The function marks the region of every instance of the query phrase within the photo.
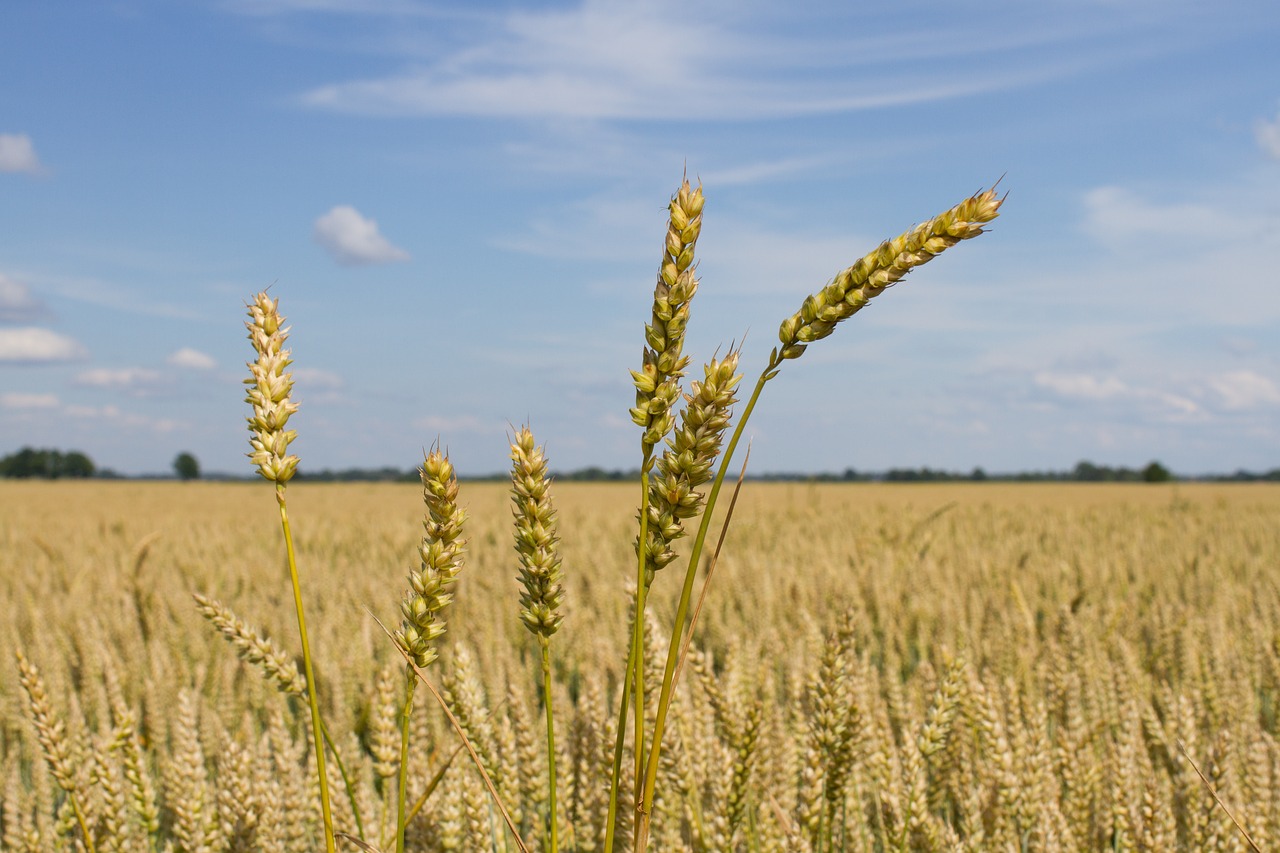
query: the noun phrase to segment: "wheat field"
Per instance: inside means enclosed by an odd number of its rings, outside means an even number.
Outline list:
[[[1261,850],[1280,840],[1280,752],[1276,741],[1280,670],[1280,490],[1264,485],[745,484],[676,697],[652,825],[655,850],[1249,850],[1182,752],[1190,756]],[[74,849],[83,843],[41,738],[57,741],[97,850],[316,850],[318,828],[306,703],[280,692],[204,621],[192,593],[212,595],[294,658],[296,645],[272,493],[260,484],[8,482],[0,493],[0,633],[38,675],[47,715],[40,717],[12,653],[0,671],[0,843],[6,851]],[[393,626],[421,536],[421,494],[413,486],[293,483],[290,494],[320,700],[353,794],[330,765],[335,828],[354,836],[358,809],[366,844],[383,851],[394,834],[394,782],[402,660],[373,617]],[[567,604],[555,661],[562,850],[596,850],[603,835],[617,696],[626,663],[637,490],[633,485],[555,483]],[[445,687],[531,851],[544,843],[545,755],[538,747],[537,645],[521,624],[507,487],[463,481],[460,500],[470,513],[467,573],[458,582],[435,678]],[[445,763],[444,777],[406,827],[407,850],[507,850],[509,844],[477,774],[436,706],[417,712],[407,791],[414,802]],[[672,619],[676,585],[659,576],[649,598],[655,628]],[[625,808],[618,815],[620,837],[632,829]]]

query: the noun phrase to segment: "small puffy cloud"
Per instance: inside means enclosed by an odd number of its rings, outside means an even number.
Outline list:
[[[8,409],[47,409],[59,407],[59,401],[56,395],[49,393],[33,393],[13,392],[0,394],[0,407]]]
[[[171,354],[167,359],[168,364],[177,367],[198,370],[208,370],[216,367],[216,362],[211,356],[193,349],[184,347]]]
[[[1263,120],[1258,122],[1255,127],[1255,137],[1258,144],[1265,154],[1273,159],[1280,160],[1280,113],[1275,120],[1270,122]]]
[[[1128,391],[1128,387],[1121,381],[1113,377],[1100,378],[1087,374],[1070,374],[1043,372],[1035,374],[1034,381],[1037,386],[1044,388],[1064,397],[1093,400],[1104,400],[1123,395]]]
[[[30,137],[24,134],[0,134],[0,172],[39,174],[44,170],[37,157]]]
[[[85,348],[75,340],[47,329],[35,327],[20,327],[8,329],[0,329],[0,362],[33,364],[74,361],[84,358],[87,354]]]
[[[1280,404],[1280,388],[1269,378],[1248,370],[1241,370],[1231,372],[1215,377],[1209,381],[1209,385],[1221,398],[1225,408],[1233,410],[1251,409],[1266,405]]]
[[[0,273],[0,322],[13,323],[30,321],[46,313],[45,306],[33,296],[25,285]]]
[[[334,258],[339,263],[345,265],[363,265],[407,261],[410,257],[408,253],[392,244],[379,232],[377,222],[361,215],[354,207],[340,204],[316,220],[314,227],[314,237]]]
[[[76,384],[87,387],[107,389],[124,390],[136,393],[143,393],[161,379],[159,372],[145,368],[94,368],[82,372],[75,379]]]

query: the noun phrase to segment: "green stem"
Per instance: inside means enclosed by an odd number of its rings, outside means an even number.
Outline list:
[[[75,817],[81,830],[87,853],[95,853],[96,849],[94,844],[93,837],[89,831],[84,813],[81,809],[78,799],[73,791],[68,791],[68,797]]]
[[[777,375],[782,360],[775,348],[766,367],[762,372],[725,450],[703,512],[698,532],[690,553],[686,575],[673,624],[672,633],[657,710],[638,812],[639,825],[635,837],[635,851],[645,851],[648,844],[650,813],[653,801],[662,739],[674,686],[674,672],[678,660],[680,645],[701,555],[710,525],[715,504],[732,458],[745,426],[767,381]]]
[[[649,494],[649,473],[652,457],[651,450],[646,450],[642,461],[641,472],[642,497],[640,507],[640,522],[637,555],[637,586],[632,643],[634,655],[631,674],[634,679],[633,695],[634,705],[634,749],[636,764],[635,778],[637,782],[642,778],[645,748],[644,715],[644,659],[645,655],[644,634],[644,617],[648,585],[646,580]],[[635,807],[640,808],[639,790],[637,786]]]
[[[622,694],[620,702],[619,720],[617,725],[610,791],[610,795],[604,846],[604,853],[612,853],[616,826],[617,807],[625,742],[627,715],[630,703],[632,676],[636,661],[635,647],[633,643],[630,648],[624,677],[622,681]]]
[[[552,853],[559,853],[558,835],[556,767],[555,738],[554,733],[550,652],[550,643],[548,637],[540,635],[539,639],[541,647],[544,701],[546,712],[548,760],[549,802],[550,845]]]
[[[406,668],[405,700],[401,715],[401,733],[400,758],[398,772],[396,841],[396,853],[404,853],[406,821],[406,797],[410,724],[414,692],[416,687],[416,678],[412,668]]]
[[[356,826],[358,838],[365,840],[361,813],[356,800],[354,785],[328,728],[326,723],[321,718],[322,733],[336,764],[343,781]]]
[[[299,628],[312,725],[313,743],[316,748],[317,769],[321,800],[322,817],[327,853],[336,853],[333,823],[329,795],[323,741],[323,725],[321,719],[303,607],[299,577],[296,566],[295,552],[286,507],[283,484],[277,482],[276,493],[286,546],[288,563]]]

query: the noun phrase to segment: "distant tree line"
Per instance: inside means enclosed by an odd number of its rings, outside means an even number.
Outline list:
[[[769,482],[884,482],[897,483],[932,482],[1166,482],[1178,479],[1161,462],[1153,461],[1141,468],[1112,467],[1081,460],[1073,469],[1065,471],[1030,471],[989,474],[979,466],[966,473],[927,468],[891,468],[885,471],[860,471],[851,467],[839,472],[773,472],[747,475],[749,480]],[[115,478],[121,476],[108,469],[98,469],[90,458],[81,451],[24,448],[0,459],[0,477],[57,479],[62,478]],[[326,469],[315,471],[300,469],[296,479],[317,482],[419,482],[418,470],[386,466],[378,468]],[[571,471],[552,473],[556,480],[568,482],[634,482],[639,480],[639,469],[608,469],[592,466]],[[1259,472],[1238,470],[1230,474],[1203,475],[1191,479],[1220,482],[1280,482],[1280,468]],[[183,481],[197,479],[203,476],[198,460],[190,453],[182,452],[171,462],[174,474]],[[462,477],[473,482],[504,482],[508,475],[503,472],[490,475]],[[224,480],[227,475],[214,475]]]
[[[54,449],[39,449],[26,447],[0,459],[0,476],[15,478],[37,478],[48,479],[93,477],[97,472],[96,466],[86,454],[74,450],[65,452]]]

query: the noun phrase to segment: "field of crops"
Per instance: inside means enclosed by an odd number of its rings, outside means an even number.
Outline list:
[[[1262,850],[1280,841],[1280,586],[1280,491],[1271,486],[823,485],[746,483],[676,699],[654,807],[655,850],[1249,850],[1185,757],[1180,743]],[[191,593],[212,595],[293,657],[298,640],[272,488],[260,484],[7,482],[0,493],[0,637],[11,652],[0,669],[0,842],[5,850],[72,849],[81,829],[45,756],[60,756],[98,850],[315,850],[319,832],[306,702],[280,692],[199,614]],[[350,778],[329,764],[335,827],[383,851],[392,837],[402,659],[373,616],[394,627],[422,531],[421,489],[398,485],[295,484],[288,491],[322,711]],[[562,850],[599,850],[605,820],[619,686],[627,654],[628,580],[634,582],[635,486],[557,484],[567,617],[553,641]],[[537,645],[521,623],[507,488],[462,482],[469,546],[432,679],[442,685],[532,851],[543,843],[546,798]],[[430,694],[419,690],[408,784],[412,804],[451,758],[443,780],[408,824],[407,850],[509,850],[510,844],[476,770]],[[649,608],[665,636],[681,577],[658,573]],[[632,821],[622,808],[618,828],[624,839]]]

